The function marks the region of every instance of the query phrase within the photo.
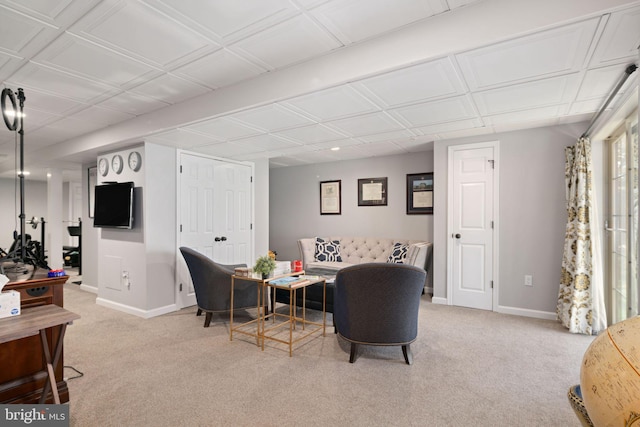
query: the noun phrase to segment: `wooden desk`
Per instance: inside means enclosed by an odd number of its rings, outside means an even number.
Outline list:
[[[47,367],[43,357],[42,339],[35,335],[0,344],[0,403],[38,403],[47,382]],[[21,298],[21,310],[44,305],[55,305],[63,308],[63,287],[69,276],[48,278],[46,270],[38,269],[33,279],[19,282],[10,282],[5,285],[4,290],[16,290],[20,292]],[[61,402],[68,402],[69,398],[67,385],[63,378],[63,351],[60,357],[60,363],[54,369]],[[50,354],[54,353],[53,343],[58,341],[62,326],[54,326],[46,330]],[[54,402],[50,399],[47,403]]]
[[[63,340],[67,325],[81,317],[76,314],[68,311],[56,305],[50,304],[22,310],[21,315],[0,319],[0,344],[12,342],[36,335],[40,335],[42,353],[46,367],[46,381],[38,403],[44,403],[50,388],[53,393],[54,403],[60,404],[60,400],[54,368],[58,365],[61,356]],[[53,350],[53,359],[51,355],[50,347],[47,337],[47,328],[61,327]]]

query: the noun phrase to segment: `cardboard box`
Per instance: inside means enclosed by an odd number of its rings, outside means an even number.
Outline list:
[[[8,291],[0,293],[0,318],[10,317],[20,315],[21,312],[20,307],[20,292],[13,290]]]

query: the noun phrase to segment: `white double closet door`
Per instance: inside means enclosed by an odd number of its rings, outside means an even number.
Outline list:
[[[226,161],[196,154],[181,152],[179,156],[180,163],[179,184],[180,190],[178,216],[179,225],[178,234],[178,245],[192,248],[221,264],[233,264],[244,263],[249,264],[252,260],[253,247],[252,208],[253,199],[252,188],[252,179],[253,169],[250,165]],[[176,302],[179,308],[195,305],[196,301],[192,281],[182,255],[178,252],[177,269],[177,281],[179,288]]]

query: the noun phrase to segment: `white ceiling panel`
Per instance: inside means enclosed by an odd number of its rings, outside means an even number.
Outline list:
[[[543,107],[571,102],[575,97],[578,86],[578,74],[573,75],[546,79],[524,84],[516,85],[508,87],[484,91],[473,94],[473,98],[481,114],[486,115],[490,115],[513,111]]]
[[[378,142],[374,143],[370,143],[356,147],[360,150],[374,156],[383,156],[388,155],[401,154],[405,152],[400,146],[392,142]]]
[[[603,34],[600,39],[591,61],[591,66],[598,66],[627,61],[633,62],[637,62],[638,58],[638,48],[640,45],[640,6],[614,13],[610,16]]]
[[[26,109],[26,101],[25,99],[24,122],[25,136],[29,130],[33,130],[47,124],[52,123],[59,120],[63,118],[63,116],[53,113],[47,112],[32,108]],[[2,129],[5,130],[6,128]]]
[[[277,132],[276,134],[303,144],[311,144],[342,139],[344,139],[347,135],[331,129],[325,126],[318,124],[300,127]]]
[[[142,78],[148,79],[158,75],[160,71],[144,64],[110,50],[105,49],[95,44],[68,34],[63,34],[42,53],[34,57],[34,61],[61,70],[80,75],[87,78],[101,81],[108,84],[120,87],[136,80],[141,81]],[[111,65],[105,68],[105,63]]]
[[[81,16],[102,0],[84,0],[80,1],[68,0],[2,0],[2,3],[11,8],[35,19],[59,27],[68,25]]]
[[[331,149],[337,147],[341,150],[347,147],[355,146],[364,144],[364,142],[358,140],[353,138],[348,138],[344,139],[308,145],[312,150],[322,150]]]
[[[301,145],[279,137],[275,135],[263,134],[264,135],[259,135],[234,141],[233,144],[250,148],[252,151],[256,152],[276,150],[298,146]]]
[[[369,38],[376,35],[440,13],[446,11],[446,3],[437,0],[425,1],[404,0],[384,1],[373,2],[366,0],[336,0],[320,6],[312,11],[313,15],[345,44],[349,44]]]
[[[174,129],[176,130],[169,131],[149,137],[149,139],[157,141],[168,142],[172,145],[179,148],[199,146],[206,145],[210,145],[223,142],[220,140],[215,140],[208,136],[183,129]]]
[[[229,43],[267,28],[299,12],[288,0],[245,0],[241,1],[213,0],[202,1],[198,0],[161,0],[158,8],[165,10],[173,16],[178,16],[189,22],[199,31],[208,35],[220,43]]]
[[[344,85],[311,94],[295,98],[282,103],[282,104],[296,109],[317,121],[325,121],[372,112],[380,110],[380,108],[360,94],[349,85]]]
[[[475,117],[476,114],[472,105],[467,96],[459,96],[443,100],[424,103],[389,110],[390,114],[407,123],[408,127],[416,127],[467,119]]]
[[[235,156],[252,153],[252,148],[249,146],[240,145],[232,143],[224,143],[220,144],[206,146],[201,146],[197,147],[198,152],[215,156],[224,157],[233,159]]]
[[[230,140],[252,136],[262,133],[262,131],[229,119],[230,118],[217,118],[189,126],[184,129],[199,132],[218,140]]]
[[[18,87],[23,87],[20,85],[30,86],[42,92],[46,92],[70,98],[82,102],[90,102],[105,98],[112,94],[116,93],[116,89],[110,86],[84,78],[76,77],[60,71],[33,63],[28,63],[17,73],[10,79],[9,83]]]
[[[103,127],[136,117],[134,115],[115,110],[97,107],[98,106],[91,106],[70,116],[72,118],[91,123],[95,126]]]
[[[27,48],[39,38],[44,38],[47,34],[52,35],[57,28],[51,25],[44,25],[24,15],[10,9],[2,8],[0,15],[0,50],[15,55],[20,56],[28,54]],[[39,47],[41,46],[34,46],[32,50]]]
[[[175,73],[191,79],[213,89],[233,84],[256,76],[267,71],[267,69],[254,64],[227,49],[220,49],[181,67],[176,69]]]
[[[534,78],[547,77],[579,70],[591,43],[598,23],[598,18],[579,23],[565,26],[467,52],[456,56],[466,80],[472,90],[489,88],[493,86],[519,82]]]
[[[552,121],[557,119],[557,117],[565,115],[568,109],[568,105],[561,105],[507,113],[491,116],[487,116],[483,119],[487,125],[507,125],[523,123],[527,123],[545,120],[545,121],[549,120]]]
[[[305,126],[315,124],[312,120],[297,113],[279,104],[273,104],[266,106],[253,109],[234,114],[230,117],[259,129],[262,129],[268,132],[272,132],[289,128]]]
[[[167,68],[181,65],[202,55],[207,51],[219,47],[215,43],[168,16],[140,2],[105,0],[70,29],[71,32],[129,55],[146,62],[160,67]]]
[[[239,41],[231,46],[232,50],[256,59],[264,66],[271,69],[281,68],[328,52],[341,46],[337,41],[304,15],[300,15],[268,29],[262,32]]]
[[[619,66],[610,66],[601,68],[593,69],[586,72],[577,96],[576,101],[583,101],[596,98],[599,99],[609,94],[620,80],[622,68]]]
[[[572,114],[576,114],[593,113],[598,111],[603,103],[600,99],[596,99],[588,101],[580,101],[572,103],[569,113]]]
[[[418,127],[413,129],[414,131],[418,131],[425,135],[431,135],[438,134],[446,132],[457,131],[463,129],[471,129],[475,130],[483,126],[482,120],[478,118],[474,119],[470,119],[451,122],[443,123],[427,126]]]
[[[171,104],[175,104],[210,91],[210,89],[179,77],[169,74],[164,74],[158,77],[133,88],[129,91],[159,100]]]
[[[471,4],[481,0],[448,0],[446,1],[451,9],[453,9]]]
[[[137,116],[143,114],[168,106],[169,104],[141,95],[130,92],[122,92],[98,104],[100,106],[120,111]]]
[[[463,94],[465,89],[458,76],[457,72],[448,58],[443,58],[438,60],[366,79],[353,85],[371,96],[384,107],[394,107],[406,104]]]
[[[350,118],[331,121],[326,123],[332,127],[339,130],[350,136],[362,136],[394,131],[402,130],[403,126],[387,114],[383,112],[368,114]]]
[[[414,137],[416,136],[414,133],[408,130],[401,130],[397,131],[380,133],[358,137],[360,138],[357,139],[366,143],[370,143],[384,141],[397,141]]]
[[[65,97],[54,95],[44,92],[23,85],[21,86],[24,90],[26,99],[24,108],[27,113],[32,105],[37,107],[39,110],[62,115],[71,114],[76,111],[86,108],[88,104],[81,103]]]

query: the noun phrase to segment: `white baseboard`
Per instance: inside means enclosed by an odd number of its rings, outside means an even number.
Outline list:
[[[548,320],[557,320],[557,314],[554,312],[548,312],[536,310],[527,309],[512,307],[502,306],[498,306],[496,312],[507,314],[529,317]]]
[[[448,305],[448,301],[447,298],[437,297],[433,296],[435,297],[432,297],[432,303],[436,304],[447,305]]]
[[[81,290],[90,292],[96,294],[98,293],[98,288],[96,287],[84,284],[80,284],[80,288]]]
[[[140,317],[147,319],[176,311],[178,310],[176,305],[172,304],[162,307],[157,308],[152,310],[143,310],[123,304],[107,300],[103,298],[96,298],[96,304]]]

